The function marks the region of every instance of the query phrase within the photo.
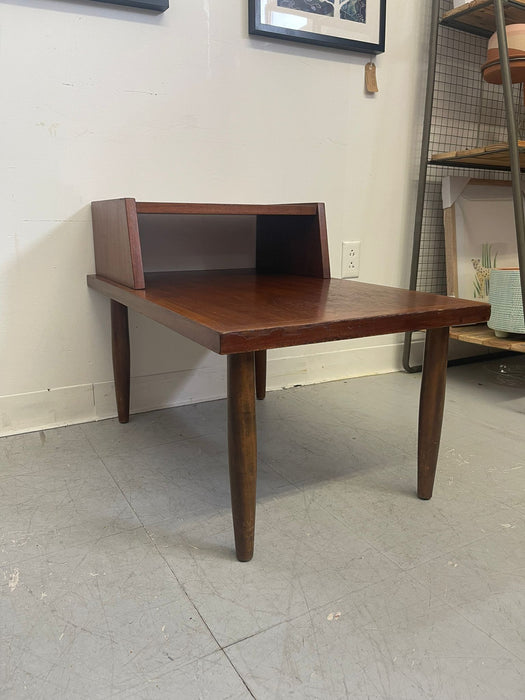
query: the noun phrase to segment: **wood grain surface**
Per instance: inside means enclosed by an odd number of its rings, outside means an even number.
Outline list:
[[[88,276],[89,286],[220,354],[226,354],[415,330],[483,322],[490,318],[489,304],[358,282],[287,275],[258,274],[252,270],[148,273],[145,290],[133,290],[96,276]]]
[[[137,216],[134,198],[123,198],[114,200],[91,202],[96,273],[132,288],[139,289],[144,289],[144,278]]]
[[[440,442],[445,396],[449,333],[449,328],[436,328],[427,330],[426,337],[422,379],[421,383],[418,432],[418,469],[417,492],[419,498],[427,500],[432,497]]]
[[[236,552],[239,561],[248,561],[253,557],[256,503],[257,455],[256,418],[254,384],[254,353],[243,353],[228,356],[228,441],[230,485]]]
[[[159,214],[197,214],[218,215],[222,214],[233,215],[294,215],[315,216],[318,211],[318,203],[278,204],[263,204],[259,205],[247,204],[178,203],[144,202],[136,202],[136,209],[138,214],[154,213]]]
[[[463,4],[444,13],[442,23],[446,26],[450,26],[464,31],[473,33],[481,36],[488,37],[496,31],[496,23],[494,5],[493,0],[471,0],[471,2]],[[511,0],[511,3],[505,2],[503,7],[505,18],[505,24],[510,24],[523,23],[525,20],[525,0]]]

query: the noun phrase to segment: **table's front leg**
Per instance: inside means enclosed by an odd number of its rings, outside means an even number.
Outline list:
[[[449,332],[449,327],[430,329],[426,332],[425,350],[421,385],[419,419],[418,444],[418,480],[417,493],[419,498],[427,500],[431,498],[432,494],[439,450],[445,395]]]
[[[127,307],[112,299],[111,304],[112,353],[116,399],[119,423],[127,423],[129,419],[130,387],[130,352],[128,318],[128,309]]]
[[[228,355],[228,436],[230,483],[233,520],[237,558],[241,561],[248,561],[253,557],[254,541],[256,497],[257,457],[255,403],[254,352]]]

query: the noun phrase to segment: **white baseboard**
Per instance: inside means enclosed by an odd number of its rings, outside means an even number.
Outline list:
[[[93,384],[64,387],[28,393],[5,396],[0,397],[0,436],[4,436],[56,427],[95,420],[93,389]]]
[[[105,419],[117,416],[113,381],[95,383],[0,397],[0,436],[4,436]],[[328,352],[282,355],[273,356],[271,351],[268,356],[268,390],[275,390],[290,386],[312,384],[353,377],[392,372],[401,369],[402,343],[396,339],[394,343],[367,347],[347,347]],[[136,413],[222,398],[226,396],[226,358],[219,358],[208,367],[131,378],[131,412]],[[413,355],[416,361],[421,354],[422,340],[416,339],[413,345]]]

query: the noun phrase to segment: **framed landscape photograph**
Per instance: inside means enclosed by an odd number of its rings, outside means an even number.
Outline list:
[[[96,2],[100,2],[112,4],[132,7],[149,10],[157,12],[163,12],[169,8],[169,0],[95,0]]]
[[[384,51],[385,41],[386,0],[249,0],[249,33],[253,34],[360,52],[377,54]]]

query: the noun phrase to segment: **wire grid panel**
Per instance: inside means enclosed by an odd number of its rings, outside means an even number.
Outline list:
[[[481,74],[481,67],[486,61],[487,39],[440,25],[438,35],[434,96],[428,157],[435,153],[467,149],[508,140],[502,87],[485,83]],[[445,247],[441,190],[442,178],[447,175],[466,176],[479,178],[509,180],[511,173],[481,169],[436,166],[432,165],[428,167],[421,235],[417,290],[446,294]],[[520,127],[524,124],[524,112],[521,86],[514,86],[516,116]],[[440,15],[452,8],[452,0],[441,0]]]

